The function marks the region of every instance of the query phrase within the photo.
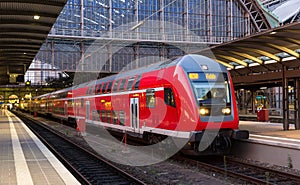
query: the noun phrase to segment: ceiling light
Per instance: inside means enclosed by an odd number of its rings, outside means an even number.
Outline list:
[[[254,62],[254,63],[249,64],[249,67],[257,66],[261,64],[257,63]]]
[[[267,60],[269,61],[265,61],[264,64],[266,64],[277,63],[277,61],[275,60]]]
[[[237,66],[235,66],[235,69],[238,69],[245,68],[245,66],[241,65]]]
[[[276,31],[272,31],[270,34],[272,35],[278,33]]]
[[[40,18],[40,16],[38,15],[34,15],[34,17],[32,17],[36,20],[39,20]]]
[[[282,61],[288,61],[298,59],[295,57],[292,56],[284,58],[283,57]]]

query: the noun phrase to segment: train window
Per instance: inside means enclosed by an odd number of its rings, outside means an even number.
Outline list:
[[[154,108],[155,106],[155,90],[153,89],[147,89],[146,92],[146,107],[150,108]]]
[[[132,90],[132,87],[135,77],[132,77],[128,79],[128,84],[127,82],[126,90],[128,91]]]
[[[124,91],[124,87],[125,85],[126,79],[122,79],[120,83],[119,91]]]
[[[119,80],[117,81],[115,81],[113,87],[113,92],[117,92],[118,84],[119,84]]]
[[[139,75],[136,80],[134,87],[134,88],[136,91],[139,87],[141,78],[141,75]]]
[[[84,107],[84,100],[85,99],[81,98],[81,107]]]
[[[106,111],[105,110],[101,110],[101,112],[100,117],[102,122],[106,122],[107,118],[106,117]]]
[[[112,112],[113,120],[113,124],[118,124],[118,111],[114,111]]]
[[[101,93],[101,89],[103,84],[99,84],[97,90],[97,92],[95,93],[100,94]]]
[[[110,93],[111,91],[112,86],[112,82],[109,82],[107,86],[106,93]]]
[[[107,123],[112,123],[111,117],[112,119],[111,113],[113,113],[109,110],[107,110]]]
[[[165,88],[164,91],[164,100],[166,104],[171,106],[176,107],[175,101],[174,94],[171,88]]]
[[[72,100],[68,100],[68,108],[70,108],[74,107],[74,101]]]
[[[102,85],[101,92],[104,93],[105,93],[106,87],[107,87],[107,83],[105,83]]]
[[[98,85],[96,84],[94,87],[94,94],[97,94]]]
[[[125,125],[125,112],[124,111],[120,111],[119,116],[120,125]]]

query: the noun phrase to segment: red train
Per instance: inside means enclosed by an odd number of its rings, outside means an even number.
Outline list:
[[[230,76],[225,67],[214,61],[206,57],[198,55],[187,55],[180,58],[159,63],[153,65],[145,68],[122,73],[86,83],[33,98],[31,105],[30,110],[40,114],[44,114],[63,119],[76,123],[77,118],[83,118],[88,123],[98,125],[102,125],[109,129],[122,133],[126,131],[129,135],[141,138],[152,144],[169,136],[187,139],[188,142],[184,148],[185,151],[198,154],[208,153],[221,154],[227,152],[230,148],[231,144],[230,139],[247,139],[249,135],[248,131],[238,129],[238,115],[232,82]],[[205,151],[198,151],[199,144],[205,132],[209,133],[212,131],[218,132],[213,141]]]

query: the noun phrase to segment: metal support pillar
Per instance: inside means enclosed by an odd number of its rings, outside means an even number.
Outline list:
[[[51,70],[54,70],[55,62],[55,56],[54,55],[55,51],[54,46],[54,42],[52,39],[51,44],[51,61],[52,67],[51,65]]]
[[[84,36],[84,0],[81,0],[80,3],[81,4],[80,9],[80,26],[81,36]]]
[[[108,10],[108,21],[109,19],[108,27],[109,37],[112,38],[113,37],[112,34],[112,21],[113,19],[112,14],[113,16],[112,9],[113,9],[112,6],[112,0],[109,0],[108,3],[109,3]]]
[[[229,12],[228,19],[227,18],[229,25],[228,23],[228,27],[227,36],[230,38],[226,40],[232,40],[233,38],[233,24],[234,26],[233,17],[233,0],[231,0],[226,2],[229,4],[227,5],[229,9],[228,12]]]
[[[251,89],[251,102],[252,100],[251,106],[252,112],[254,115],[255,111],[255,90]]]
[[[188,6],[188,2],[187,0],[183,0],[182,3],[183,11],[182,18],[184,30],[182,31],[184,32],[183,36],[185,41],[187,40],[188,32],[188,10],[189,12]]]
[[[300,129],[300,109],[299,111],[300,105],[300,82],[299,78],[296,78],[294,81],[294,88],[295,102],[294,100],[295,114],[294,112],[295,116],[295,129],[298,130]]]
[[[160,5],[160,11],[158,13],[160,23],[159,26],[159,32],[161,35],[161,39],[164,40],[165,40],[165,27],[164,23],[165,25],[164,18],[165,20],[164,15],[165,14],[164,7],[164,0],[161,0],[159,1]]]
[[[208,24],[207,33],[207,37],[211,39],[209,39],[210,42],[214,42],[215,40],[214,38],[213,40],[212,34],[213,36],[212,31],[213,23],[212,18],[213,20],[212,15],[212,0],[208,0],[208,12],[206,14],[208,17]]]
[[[139,22],[139,1],[137,0],[135,0],[134,11],[133,9],[134,13],[134,20],[135,24],[134,27],[135,27],[132,34],[134,34],[137,40],[138,39],[140,38],[139,30],[138,32],[138,27],[142,25],[144,23]]]
[[[284,64],[282,67],[282,86],[283,90],[282,88],[283,96],[282,102],[283,108],[282,106],[283,110],[283,129],[285,130],[289,130],[289,110],[288,103],[289,105],[288,98],[288,81],[286,77],[286,74],[287,68]]]

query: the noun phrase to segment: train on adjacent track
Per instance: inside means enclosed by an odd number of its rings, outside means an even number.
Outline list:
[[[169,136],[188,140],[183,150],[190,154],[223,154],[228,152],[231,146],[231,139],[247,139],[249,135],[248,131],[238,129],[239,124],[236,100],[234,93],[233,84],[229,73],[225,67],[211,59],[200,55],[187,55],[179,58],[158,63],[139,69],[121,73],[50,93],[35,97],[29,102],[27,102],[29,111],[62,119],[75,123],[79,119],[84,119],[87,124],[91,124],[103,126],[116,132],[124,133],[125,132],[134,137],[139,137],[151,144],[160,141]],[[198,151],[199,145],[202,141],[204,133],[218,132],[208,147],[203,151]]]

